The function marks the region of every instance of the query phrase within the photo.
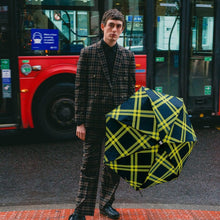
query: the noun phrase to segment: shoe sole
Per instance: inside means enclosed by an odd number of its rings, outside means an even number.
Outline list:
[[[108,218],[115,219],[119,219],[120,217],[120,215],[115,217],[109,215],[104,212],[100,211],[100,215],[101,214],[108,217]]]

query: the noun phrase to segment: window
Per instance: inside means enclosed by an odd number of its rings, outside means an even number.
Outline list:
[[[54,2],[54,4],[61,1],[28,1],[20,14],[20,46],[20,55],[58,55],[79,54],[82,48],[96,42],[99,38],[99,12],[93,7],[84,10],[82,6],[80,9],[72,7],[47,7],[35,6],[40,4],[43,5],[45,4],[50,5]],[[74,1],[76,5],[87,4],[86,6],[94,5],[92,1]],[[62,6],[63,5],[68,6],[73,1],[62,1]]]
[[[179,5],[178,1],[158,1],[157,4],[156,8],[157,14],[157,35],[156,46],[157,50],[165,51],[170,50],[179,50],[180,28],[179,6]]]
[[[196,16],[193,17],[192,36],[192,47],[194,51],[211,51],[213,48],[213,42],[214,24],[214,17],[202,17],[200,18]]]

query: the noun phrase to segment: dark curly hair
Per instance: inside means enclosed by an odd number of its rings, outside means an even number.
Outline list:
[[[125,20],[124,16],[119,10],[115,9],[111,9],[107,11],[103,14],[103,15],[101,23],[104,24],[104,27],[109,19],[115,20],[119,20],[123,22],[123,28],[125,25]]]

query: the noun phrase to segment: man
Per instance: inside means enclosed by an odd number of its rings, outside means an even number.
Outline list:
[[[86,215],[94,215],[98,183],[101,156],[105,134],[105,114],[128,99],[135,91],[135,62],[133,53],[117,44],[117,40],[124,29],[125,22],[124,17],[117,9],[112,9],[104,13],[101,24],[101,29],[103,32],[103,39],[96,43],[86,48],[82,49],[77,67],[75,97],[75,117],[77,125],[76,134],[83,142],[83,159],[81,169],[79,188],[76,204],[75,212],[69,218],[69,220],[84,220]],[[104,166],[101,185],[100,200],[100,213],[113,219],[117,219],[121,216],[112,206],[114,199],[115,192],[119,183],[119,176],[112,171],[106,166]]]

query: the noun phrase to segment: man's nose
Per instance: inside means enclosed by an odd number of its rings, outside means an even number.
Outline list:
[[[117,31],[117,27],[116,24],[113,28],[113,31]]]

